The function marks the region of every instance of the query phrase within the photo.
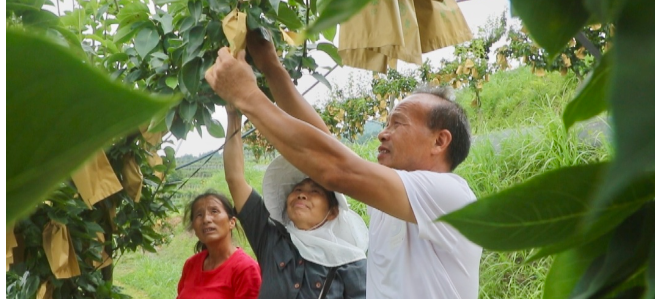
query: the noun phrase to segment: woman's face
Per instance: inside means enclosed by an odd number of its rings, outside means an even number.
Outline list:
[[[206,245],[224,240],[226,238],[231,238],[231,230],[236,226],[236,219],[229,216],[222,203],[217,199],[211,196],[207,196],[196,201],[192,208],[192,226],[196,235],[201,242]]]
[[[297,228],[304,230],[312,228],[321,223],[328,214],[327,220],[331,220],[335,218],[336,214],[330,211],[328,200],[327,191],[310,179],[307,178],[296,185],[287,197],[286,207],[287,215]]]

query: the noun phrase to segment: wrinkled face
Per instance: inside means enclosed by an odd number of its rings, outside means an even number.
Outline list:
[[[221,202],[217,199],[211,196],[209,196],[198,200],[194,204],[192,209],[193,217],[192,226],[196,235],[201,242],[207,245],[213,243],[223,241],[227,238],[231,241],[231,230],[236,226],[236,219],[229,216]]]
[[[378,149],[378,163],[391,168],[410,171],[417,170],[422,170],[426,168],[426,162],[430,161],[430,154],[435,141],[433,133],[427,126],[427,116],[434,103],[434,99],[424,98],[429,96],[420,94],[416,94],[408,97],[402,101],[394,108],[389,117],[385,128],[379,133],[378,138],[381,143]]]
[[[312,180],[308,178],[294,186],[291,192],[287,197],[286,206],[286,211],[289,218],[297,228],[305,230],[312,228],[319,224],[328,216],[328,220],[333,219],[337,215],[331,215],[335,213],[330,212],[328,200],[327,191]]]

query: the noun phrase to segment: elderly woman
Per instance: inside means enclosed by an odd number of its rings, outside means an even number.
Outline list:
[[[261,281],[260,269],[256,262],[241,249],[235,246],[232,239],[232,231],[236,226],[235,212],[229,201],[224,195],[209,192],[198,196],[191,202],[186,211],[185,216],[198,239],[195,249],[196,254],[187,260],[184,265],[182,275],[178,284],[178,299],[197,298],[218,298],[222,299],[247,298],[253,299],[258,297]]]
[[[241,118],[236,111],[228,108],[228,127],[229,137],[223,154],[226,179],[238,212],[237,216],[256,255],[262,272],[262,285],[259,298],[365,298],[366,260],[365,250],[368,244],[368,235],[366,225],[359,215],[350,210],[343,195],[327,190],[304,175],[280,156],[273,161],[266,171],[263,186],[264,200],[246,181],[244,175],[242,142],[239,134]]]

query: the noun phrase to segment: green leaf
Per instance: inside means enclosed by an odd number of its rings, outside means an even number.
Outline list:
[[[154,17],[158,22],[160,22],[163,33],[167,34],[174,31],[173,23],[173,19],[171,15],[167,13],[164,13],[164,14],[160,16]]]
[[[310,10],[315,16],[318,12],[317,7],[317,4],[318,0],[310,0]]]
[[[202,13],[202,1],[198,0],[190,0],[188,3],[188,7],[190,14],[195,20],[197,23],[200,19],[200,17]]]
[[[86,57],[86,53],[83,49],[81,45],[81,42],[77,35],[71,32],[71,31],[60,26],[54,26],[54,27],[49,28],[58,32],[59,32],[69,45],[70,49],[74,51],[79,57]]]
[[[193,121],[197,108],[197,104],[195,103],[191,103],[185,100],[183,101],[182,101],[179,107],[179,114],[185,122],[190,123]]]
[[[46,28],[54,27],[58,25],[60,21],[58,16],[51,12],[46,10],[41,10],[39,11],[27,11],[23,14],[22,19],[23,25],[31,27]]]
[[[333,42],[335,37],[336,37],[337,28],[336,25],[322,31],[321,33],[325,39],[329,40],[329,41]]]
[[[655,233],[651,237],[651,243],[648,261],[648,264],[646,272],[647,278],[646,276],[647,282],[647,295],[643,298],[655,298]]]
[[[142,21],[138,22],[136,22],[118,29],[116,33],[114,36],[113,40],[115,44],[122,44],[126,42],[132,38],[138,31],[139,29],[148,24],[148,22]]]
[[[652,201],[644,205],[644,207],[627,219],[616,229],[608,246],[607,251],[602,260],[599,267],[594,267],[588,268],[584,276],[577,284],[571,297],[575,299],[597,298],[601,298],[603,294],[606,294],[635,274],[647,261],[651,243],[655,234],[655,202]]]
[[[279,8],[280,0],[269,0],[269,2],[274,12],[277,14],[279,13]]]
[[[324,52],[330,56],[337,64],[341,66],[342,65],[342,61],[340,56],[338,53],[338,49],[333,44],[329,43],[320,43],[317,45],[317,49]]]
[[[166,85],[172,89],[174,89],[177,87],[178,83],[178,78],[176,77],[171,76],[167,77],[165,81]]]
[[[185,1],[187,0],[153,0],[154,4],[159,5],[159,6],[171,3],[176,3]]]
[[[107,49],[112,54],[120,52],[116,46],[112,41],[105,40],[105,39],[97,35],[93,34],[88,34],[83,37],[97,41]]]
[[[229,2],[220,0],[208,0],[210,9],[220,14],[226,15],[227,14],[231,11],[231,8]]]
[[[172,124],[170,128],[171,133],[178,139],[185,139],[188,132],[191,128],[191,124],[187,123],[184,122],[181,118],[177,117],[178,118],[174,118]]]
[[[568,242],[584,233],[582,229],[582,222],[590,213],[590,206],[597,188],[607,168],[607,163],[595,164],[562,168],[539,175],[525,182],[470,204],[464,208],[441,217],[437,220],[448,222],[472,241],[490,250],[516,250],[546,246],[562,242]],[[598,229],[599,235],[587,237],[587,241],[593,240],[603,234],[602,230],[611,229],[646,202],[652,200],[655,187],[652,177],[638,182],[623,192],[621,198],[612,205],[606,207],[591,226]]]
[[[521,19],[535,41],[549,53],[549,58],[554,59],[565,46],[574,36],[578,32],[582,29],[590,17],[581,0],[553,0],[549,1],[535,0],[524,0],[520,1],[511,1],[513,11],[521,17]]]
[[[588,11],[592,12],[597,18],[597,20],[603,23],[610,23],[614,21],[621,11],[624,5],[627,0],[585,0],[584,3]]]
[[[299,18],[295,11],[290,8],[287,3],[283,2],[279,5],[278,16],[278,21],[285,25],[290,30],[297,30],[303,27],[303,23]]]
[[[611,234],[608,234],[604,237],[588,244],[570,249],[561,253],[556,256],[551,265],[544,283],[543,299],[553,299],[568,298],[575,286],[586,270],[597,257],[604,253]]]
[[[612,50],[604,55],[599,65],[594,70],[592,74],[585,81],[583,87],[572,101],[567,105],[563,115],[564,126],[568,129],[576,122],[589,119],[607,110],[607,98],[610,73],[613,67],[612,58],[613,60]]]
[[[609,100],[615,132],[616,156],[598,194],[598,200],[594,203],[595,209],[601,209],[607,205],[611,205],[615,194],[632,181],[646,172],[655,170],[655,135],[648,131],[655,127],[655,103],[652,98],[655,93],[655,85],[653,81],[655,73],[655,35],[652,30],[655,26],[655,18],[650,14],[642,13],[646,11],[655,11],[655,1],[641,0],[627,1],[616,24],[614,55],[614,66],[610,75]]]
[[[135,39],[135,48],[138,54],[143,58],[144,58],[158,45],[160,37],[157,31],[153,28],[145,27],[140,30]]]
[[[144,3],[137,1],[128,4],[121,8],[119,12],[116,16],[116,18],[119,22],[119,30],[132,24],[141,21],[147,21],[149,18],[149,11],[148,7]]]
[[[193,95],[197,92],[200,84],[200,74],[199,69],[201,66],[201,58],[195,58],[184,65],[179,73],[179,77],[178,80],[180,88],[183,93],[188,96]]]
[[[216,138],[223,138],[225,137],[225,133],[224,129],[222,125],[218,120],[212,119],[211,118],[211,122],[209,126],[207,126],[207,130],[210,135]]]
[[[82,33],[86,26],[86,14],[84,9],[75,9],[72,11],[68,12],[63,16],[60,17],[61,25],[68,27],[73,28],[77,34]]]
[[[322,74],[314,72],[316,73],[312,73],[312,76],[317,80],[325,85],[330,89],[332,89],[332,87],[328,80],[322,75]]]
[[[188,33],[188,42],[186,50],[190,53],[197,52],[201,47],[204,41],[205,33],[205,28],[202,26],[194,26]]]
[[[7,148],[7,182],[7,223],[11,222],[24,215],[46,196],[57,184],[113,138],[130,132],[157,112],[169,107],[178,100],[174,98],[153,98],[125,87],[122,83],[114,82],[63,48],[43,39],[20,32],[8,30],[6,35],[7,49],[6,58],[7,110],[7,143],[12,145]]]
[[[185,17],[180,23],[180,27],[179,32],[183,33],[184,32],[185,32],[194,26],[196,22],[195,21],[192,17]]]
[[[366,6],[371,0],[352,1],[350,0],[323,0],[319,5],[319,10],[320,12],[318,18],[307,27],[306,31],[307,35],[313,34],[317,34],[331,27],[348,20],[350,18]]]

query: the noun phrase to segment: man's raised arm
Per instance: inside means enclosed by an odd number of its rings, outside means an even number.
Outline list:
[[[248,118],[290,163],[328,189],[343,193],[395,217],[415,223],[416,220],[400,177],[394,170],[381,165],[364,160],[330,135],[305,122],[292,117],[272,104],[258,88],[251,68],[245,60],[245,52],[240,52],[235,60],[226,48],[222,48],[215,64],[205,74],[206,79],[219,96],[234,105],[245,114]]]

